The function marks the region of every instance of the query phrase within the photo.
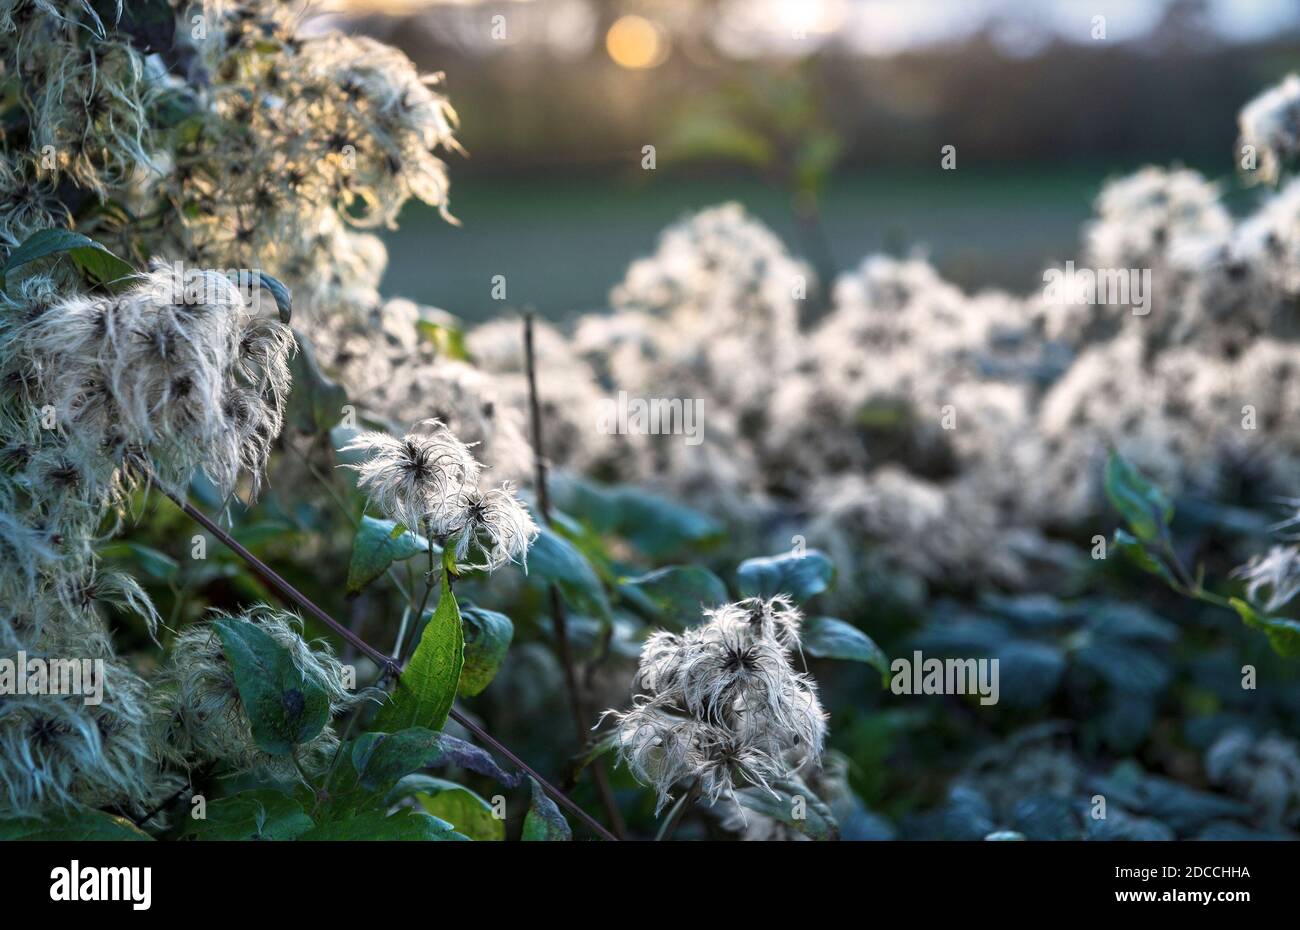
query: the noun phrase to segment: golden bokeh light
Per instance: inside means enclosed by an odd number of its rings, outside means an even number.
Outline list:
[[[628,14],[615,21],[608,31],[605,42],[608,53],[613,61],[624,68],[640,70],[656,67],[668,57],[670,45],[667,35],[659,26],[644,17]]]

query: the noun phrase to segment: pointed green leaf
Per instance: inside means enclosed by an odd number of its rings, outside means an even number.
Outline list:
[[[825,554],[813,548],[801,553],[785,553],[775,556],[749,559],[742,563],[737,570],[739,588],[743,596],[769,598],[784,593],[801,603],[830,588],[835,573],[833,564]]]
[[[176,577],[179,566],[175,559],[162,552],[134,542],[122,541],[103,546],[98,552],[105,558],[120,559],[130,562],[142,572],[154,580],[166,582]]]
[[[566,601],[576,610],[606,619],[610,618],[610,606],[600,579],[588,561],[574,545],[545,526],[540,531],[528,553],[528,571],[530,576],[558,586]]]
[[[224,618],[213,622],[234,675],[240,698],[250,721],[255,742],[260,749],[271,754],[283,755],[291,753],[295,745],[309,741],[321,732],[328,720],[330,711],[329,700],[321,684],[297,669],[288,651],[268,633],[253,623],[233,618]]]
[[[436,731],[442,728],[456,696],[464,658],[464,642],[460,612],[450,585],[450,575],[444,567],[438,604],[425,627],[413,656],[403,672],[389,702],[382,707],[374,722],[375,729],[391,732],[411,727],[425,727]]]
[[[414,793],[414,797],[424,811],[451,824],[460,833],[475,841],[503,841],[505,837],[505,821],[494,816],[492,805],[476,793],[456,783],[423,775],[420,779],[421,790]]]
[[[1105,490],[1112,504],[1124,518],[1135,536],[1143,542],[1153,542],[1163,538],[1174,513],[1172,502],[1162,491],[1142,476],[1128,461],[1118,454],[1112,454],[1107,462],[1105,478]]]
[[[32,261],[58,254],[67,253],[82,271],[98,283],[107,285],[121,283],[136,273],[132,266],[115,255],[100,243],[82,234],[65,229],[45,229],[32,234],[11,252],[0,274],[0,289],[6,288],[6,278],[10,271]]]
[[[1288,618],[1268,616],[1259,613],[1245,600],[1231,597],[1230,602],[1247,626],[1264,633],[1273,649],[1278,655],[1289,658],[1300,656],[1300,622]]]
[[[411,728],[393,733],[369,732],[356,739],[347,751],[359,785],[369,791],[386,793],[399,781],[422,769],[437,766],[454,766],[495,780],[507,787],[517,787],[521,777],[502,770],[485,750],[459,739],[423,728]]]
[[[362,735],[353,742],[349,755],[360,786],[371,792],[386,792],[403,777],[420,769],[441,763],[446,758],[441,742],[442,734],[424,727],[414,727],[391,733],[371,732]]]
[[[343,407],[349,403],[345,389],[322,373],[310,342],[295,329],[294,334],[299,350],[291,359],[292,389],[286,404],[286,418],[301,432],[311,434],[325,431],[337,424],[344,414]]]
[[[1114,546],[1143,570],[1159,577],[1172,586],[1177,586],[1177,581],[1172,571],[1162,557],[1150,552],[1142,541],[1124,529],[1116,529],[1114,539]]]
[[[828,806],[809,789],[798,777],[793,776],[789,779],[772,783],[772,793],[761,787],[753,786],[736,790],[736,798],[742,806],[786,824],[815,840],[833,840],[839,837],[838,824]]]
[[[423,537],[408,531],[392,520],[383,520],[363,515],[354,537],[346,587],[348,595],[357,594],[370,583],[384,574],[393,562],[405,560],[419,553],[428,551],[431,543]]]
[[[815,657],[855,661],[869,664],[881,673],[883,684],[888,685],[890,677],[890,661],[882,649],[864,632],[842,620],[824,616],[811,616],[806,619],[802,631],[802,647],[805,652]]]
[[[552,799],[547,796],[536,780],[530,778],[531,788],[531,800],[530,807],[525,819],[521,839],[525,841],[559,841],[563,842],[572,840],[572,830]]]
[[[334,841],[341,840],[364,841],[463,841],[468,838],[455,831],[449,823],[421,811],[404,809],[390,816],[381,811],[364,812],[345,820],[322,824],[299,836],[300,841]]]
[[[151,837],[125,817],[109,814],[105,812],[88,810],[64,815],[42,817],[0,818],[0,841],[57,841],[61,842],[108,841],[150,841]]]
[[[508,651],[514,633],[512,621],[503,614],[477,607],[468,607],[461,611],[464,640],[464,662],[461,672],[458,691],[461,696],[469,697],[481,693],[494,678]]]
[[[699,623],[703,609],[715,607],[727,601],[728,593],[725,584],[713,572],[698,566],[670,566],[639,576],[622,580],[619,585],[619,592],[641,608],[653,614],[661,623],[679,629]]]
[[[207,802],[204,819],[195,819],[187,814],[180,836],[208,840],[287,840],[292,839],[312,829],[314,824],[298,802],[278,791],[271,789],[255,789]]]
[[[604,486],[572,476],[557,475],[552,483],[552,495],[558,507],[571,513],[600,533],[622,537],[652,559],[677,556],[685,549],[706,547],[722,539],[723,528],[717,520],[700,511],[634,486]]]

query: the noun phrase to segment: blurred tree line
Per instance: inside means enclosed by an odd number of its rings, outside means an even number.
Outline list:
[[[399,46],[423,67],[446,72],[449,95],[465,117],[461,138],[473,158],[457,166],[457,174],[567,171],[633,173],[640,169],[642,145],[656,143],[663,167],[677,155],[701,155],[698,146],[675,146],[704,113],[719,119],[730,101],[739,122],[767,129],[787,185],[796,189],[829,162],[846,169],[921,168],[937,164],[942,145],[957,145],[959,166],[1024,162],[1101,162],[1119,169],[1147,160],[1221,164],[1234,139],[1235,114],[1244,101],[1296,66],[1300,37],[1293,31],[1249,44],[1227,43],[1210,28],[1201,0],[1177,0],[1148,34],[1134,40],[1053,41],[1031,52],[1013,47],[991,24],[959,44],[908,51],[889,57],[863,57],[833,39],[805,58],[737,60],[721,52],[709,27],[712,2],[653,7],[673,12],[659,20],[673,46],[660,66],[642,71],[621,68],[606,54],[603,38],[610,24],[633,6],[614,0],[597,3],[594,16],[567,22],[563,0],[441,7],[407,18],[372,16],[355,19],[349,26]],[[733,150],[716,153],[719,162],[754,161],[751,141],[732,137]],[[506,39],[489,39],[493,15],[505,15]],[[790,133],[808,133],[810,141],[800,155]],[[790,100],[804,101],[813,111],[799,114]]]

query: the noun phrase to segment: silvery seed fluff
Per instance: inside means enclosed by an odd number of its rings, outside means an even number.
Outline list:
[[[767,599],[752,598],[704,612],[703,623],[680,634],[655,631],[643,645],[630,711],[605,713],[616,721],[619,757],[638,780],[656,790],[659,810],[669,801],[673,787],[693,781],[710,804],[734,796],[735,787],[749,785],[772,791],[771,784],[819,761],[826,736],[826,720],[812,679],[793,670],[790,649],[797,646],[801,614],[786,596]]]
[[[360,432],[341,448],[341,452],[367,452],[370,456],[359,464],[343,466],[355,469],[359,475],[358,485],[369,496],[369,502],[387,516],[413,530],[446,536],[458,514],[457,502],[477,483],[480,467],[467,446],[436,420],[427,425],[427,432],[408,434],[400,439],[378,432]]]

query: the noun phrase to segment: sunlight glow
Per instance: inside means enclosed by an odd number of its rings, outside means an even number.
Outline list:
[[[659,26],[644,17],[629,14],[621,17],[611,26],[606,36],[606,48],[612,60],[622,67],[630,69],[646,69],[658,66],[669,56],[670,44],[667,36]]]

